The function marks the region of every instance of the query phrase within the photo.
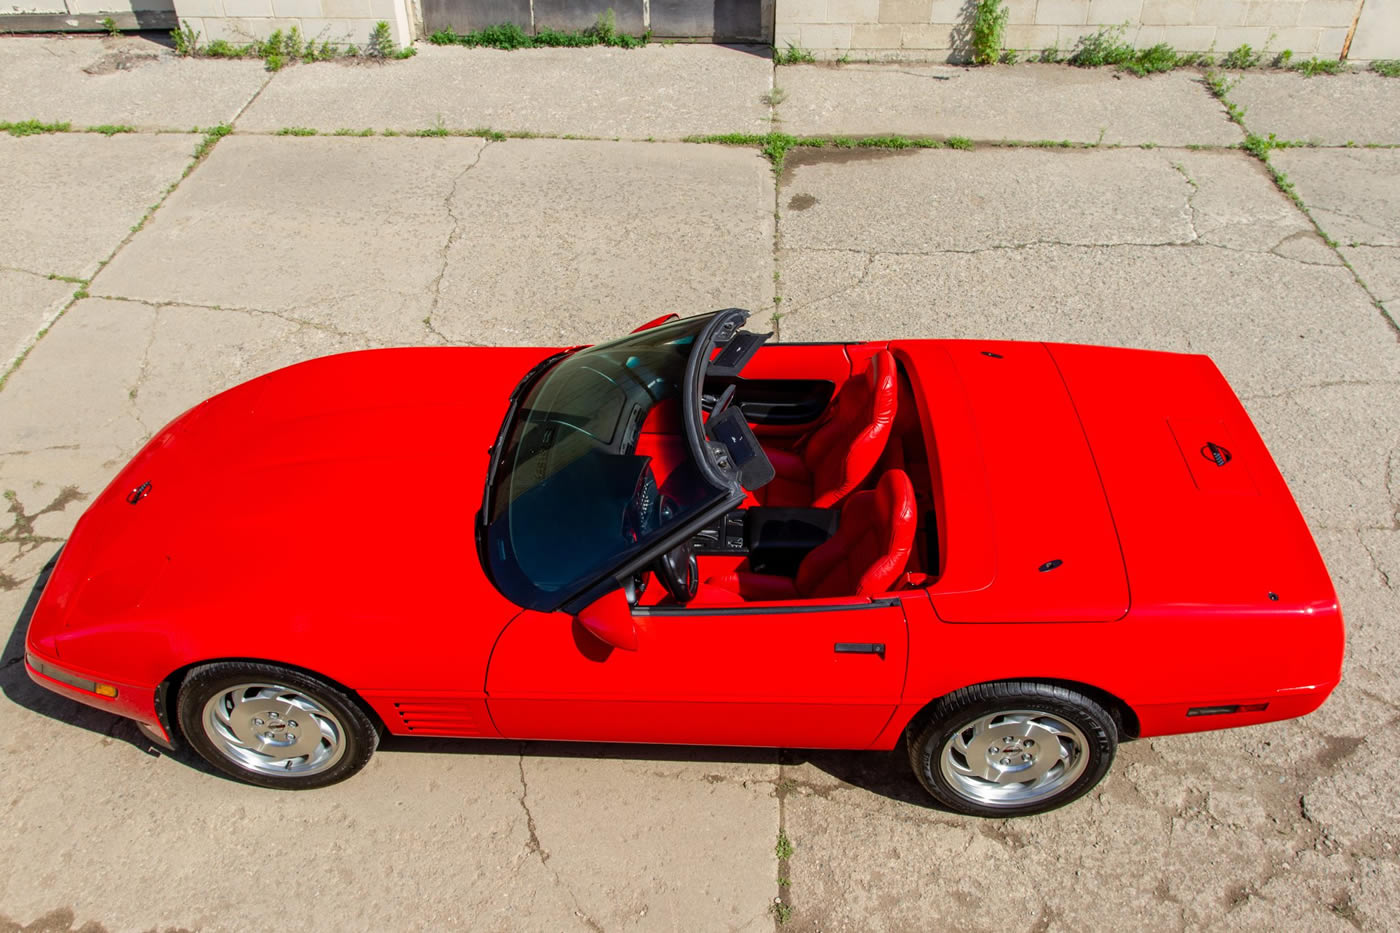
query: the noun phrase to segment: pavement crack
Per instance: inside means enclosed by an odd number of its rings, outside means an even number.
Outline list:
[[[457,214],[455,203],[461,181],[479,164],[485,152],[492,144],[492,140],[485,140],[475,159],[456,175],[444,200],[444,206],[452,225],[447,238],[440,250],[440,266],[437,273],[429,285],[431,296],[430,307],[422,322],[428,332],[448,344],[454,343],[435,326],[434,319],[441,301],[442,284],[449,264],[451,249],[465,232],[465,218]]]
[[[521,793],[518,801],[527,820],[528,838],[526,849],[530,854],[537,855],[543,865],[548,866],[549,858],[549,852],[543,848],[540,842],[534,817],[528,803],[528,785],[524,770],[524,746],[522,745],[518,761],[521,789]]]
[[[128,390],[127,402],[131,415],[141,427],[145,438],[151,437],[153,432],[143,419],[138,401],[139,394],[149,374],[151,351],[155,343],[161,311],[161,307],[153,307],[149,335],[141,354],[140,363],[136,379]]]
[[[1303,392],[1341,387],[1367,387],[1371,388],[1400,386],[1400,380],[1328,380],[1323,382],[1300,384],[1278,393],[1263,393],[1238,396],[1241,401],[1252,401],[1271,400],[1291,398]],[[1388,469],[1387,486],[1389,492],[1389,471]]]
[[[99,294],[90,297],[143,305],[160,311],[167,308],[204,310],[266,316],[275,318],[300,328],[311,329],[349,340],[370,340],[370,335],[364,332],[343,330],[326,323],[300,317],[287,312],[248,306],[215,305],[186,300],[164,299],[155,300],[106,294]]]
[[[856,280],[831,292],[790,307],[784,314],[789,314],[809,306],[821,303],[858,288],[865,283],[868,279],[874,264],[880,253],[855,250],[830,250],[833,251],[862,253],[865,257],[865,265]]]
[[[566,882],[558,870],[550,865],[550,853],[541,843],[535,818],[528,802],[529,789],[524,767],[526,744],[521,742],[518,759],[518,763],[521,791],[518,802],[525,816],[528,835],[526,850],[527,854],[538,857],[543,868],[550,873],[554,880],[568,895],[573,904],[575,916],[595,933],[604,933],[604,927],[585,911],[572,887]]]
[[[1197,224],[1198,210],[1194,203],[1195,198],[1200,190],[1200,185],[1189,173],[1182,162],[1171,162],[1172,166],[1182,177],[1188,186],[1189,192],[1186,199],[1185,206],[1192,235],[1192,241],[1198,242],[1202,240]]]

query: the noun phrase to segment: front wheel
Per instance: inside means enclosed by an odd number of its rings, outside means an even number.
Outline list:
[[[1066,687],[1034,682],[1006,682],[978,685],[959,690],[937,701],[909,736],[909,759],[920,782],[940,803],[957,812],[986,817],[1008,817],[1034,814],[1061,807],[1088,792],[1107,774],[1116,750],[1116,727],[1110,714],[1094,700]]]
[[[239,780],[265,787],[296,790],[326,786],[348,778],[365,766],[377,745],[378,733],[368,716],[342,691],[308,674],[271,664],[222,662],[196,668],[189,673],[179,691],[177,705],[181,730],[194,749],[214,767]]]

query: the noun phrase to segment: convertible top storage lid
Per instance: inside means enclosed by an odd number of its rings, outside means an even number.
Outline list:
[[[902,341],[891,343],[923,399],[932,432],[930,456],[936,456],[943,486],[942,503],[947,560],[942,578],[929,589],[938,616],[949,622],[1103,622],[1123,618],[1130,604],[1122,554],[1102,484],[1073,403],[1051,355],[1042,344],[983,341]]]

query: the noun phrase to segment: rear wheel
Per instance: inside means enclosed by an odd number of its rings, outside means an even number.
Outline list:
[[[308,789],[328,785],[346,779],[365,766],[377,745],[378,733],[369,718],[344,692],[308,674],[271,664],[224,662],[192,669],[180,689],[177,702],[179,724],[190,745],[209,763],[230,776],[255,785],[283,789]]]
[[[940,803],[957,812],[990,817],[1009,817],[1045,812],[1071,802],[1091,790],[1109,771],[1116,749],[1116,727],[1110,714],[1097,702],[1069,688],[1036,682],[1004,682],[966,687],[939,700],[909,736],[909,759],[921,783]]]

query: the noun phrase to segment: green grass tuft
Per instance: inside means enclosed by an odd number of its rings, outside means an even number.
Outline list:
[[[1346,70],[1344,63],[1338,60],[1320,59],[1315,57],[1292,65],[1292,69],[1307,77],[1312,77],[1323,74],[1328,75],[1336,75]]]
[[[574,32],[561,31],[542,26],[532,36],[513,23],[503,23],[467,33],[458,33],[450,28],[438,30],[428,36],[428,42],[437,45],[459,45],[472,48],[483,47],[512,51],[522,49],[546,47],[582,47],[605,46],[630,49],[644,46],[650,39],[650,31],[640,36],[632,36],[616,32],[614,12],[610,7],[598,16],[594,25],[586,30]]]
[[[16,122],[0,122],[0,132],[7,132],[11,135],[18,137],[42,134],[61,133],[68,132],[71,128],[71,124],[67,122],[59,122],[47,123],[34,119]]]
[[[776,64],[783,65],[789,65],[809,63],[814,63],[816,59],[812,52],[799,46],[789,43],[785,51],[774,50],[773,59]]]

